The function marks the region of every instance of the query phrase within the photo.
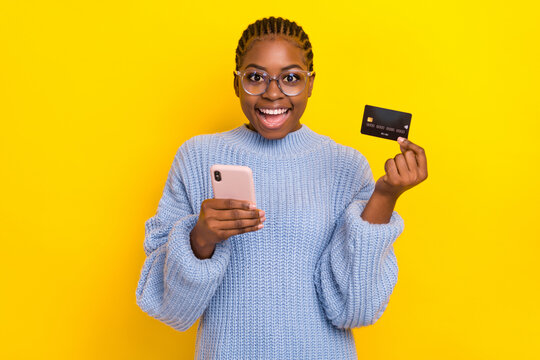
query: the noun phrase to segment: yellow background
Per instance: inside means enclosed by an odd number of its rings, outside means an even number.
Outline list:
[[[266,16],[284,16],[304,27],[313,45],[316,80],[313,93],[301,121],[317,132],[359,150],[369,159],[375,180],[384,174],[384,161],[400,152],[397,143],[360,134],[360,121],[365,103],[413,113],[409,138],[427,151],[429,179],[403,194],[395,208],[405,220],[405,230],[394,244],[401,272],[386,313],[375,325],[354,330],[360,359],[530,359],[540,352],[538,203],[540,199],[537,140],[539,119],[540,11],[535,1],[384,1],[293,1],[220,3],[169,1],[2,1],[0,7],[0,55],[1,247],[0,357],[6,359],[124,359],[193,358],[197,323],[186,332],[178,332],[145,314],[135,304],[135,291],[144,259],[144,222],[155,213],[176,148],[193,135],[226,131],[247,121],[233,92],[234,55],[238,40],[249,23]]]

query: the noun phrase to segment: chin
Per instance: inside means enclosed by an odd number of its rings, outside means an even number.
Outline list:
[[[261,135],[269,139],[280,139],[286,136],[289,132],[293,131],[295,131],[289,128],[291,127],[285,126],[285,125],[277,129],[268,129],[261,125],[260,124],[258,128],[262,130],[258,131]]]

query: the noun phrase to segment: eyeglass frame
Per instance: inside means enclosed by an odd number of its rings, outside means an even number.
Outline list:
[[[267,91],[271,81],[276,80],[278,87],[283,94],[287,96],[296,96],[302,93],[306,88],[307,82],[308,84],[309,77],[313,76],[315,73],[314,71],[300,70],[294,70],[297,72],[305,73],[307,76],[306,81],[302,90],[296,94],[292,95],[286,94],[280,86],[279,77],[285,73],[290,70],[283,71],[278,75],[273,77],[265,71],[260,70],[269,77],[267,81],[266,80],[266,85],[265,89],[261,93],[255,94],[251,93],[245,89],[243,82],[243,78],[249,70],[240,71],[236,69],[233,73],[238,76],[239,76],[242,87],[246,93],[257,96],[263,94]]]

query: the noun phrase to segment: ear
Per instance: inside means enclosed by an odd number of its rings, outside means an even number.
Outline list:
[[[239,97],[239,88],[238,84],[237,77],[236,73],[233,71],[234,78],[233,79],[234,87],[236,96]]]
[[[311,96],[314,82],[316,73],[314,71],[311,77],[310,75],[310,81],[308,89],[308,97],[310,97]]]

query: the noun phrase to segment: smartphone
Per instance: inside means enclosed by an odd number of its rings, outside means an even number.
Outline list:
[[[214,198],[246,200],[256,204],[255,191],[252,170],[247,166],[235,165],[213,164],[210,169]]]

